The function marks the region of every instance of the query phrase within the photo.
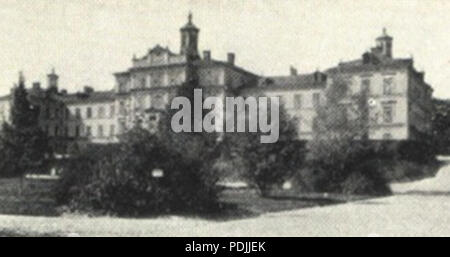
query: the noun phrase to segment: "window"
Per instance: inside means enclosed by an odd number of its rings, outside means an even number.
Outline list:
[[[156,95],[153,100],[153,107],[156,108],[163,108],[164,106],[164,102],[163,95]]]
[[[389,78],[384,78],[383,81],[383,94],[386,95],[392,95],[394,90],[393,87],[393,78],[391,77]]]
[[[349,77],[349,79],[347,79],[344,81],[346,88],[346,95],[349,96],[353,95],[352,88],[352,81]]]
[[[60,127],[56,126],[54,128],[54,136],[58,136],[59,132],[59,128]]]
[[[103,106],[100,106],[98,109],[98,118],[104,118],[105,114],[105,111]]]
[[[114,125],[110,125],[110,135],[112,138],[115,134],[115,126]]]
[[[86,136],[89,137],[91,136],[91,127],[90,126],[86,126]]]
[[[384,105],[383,108],[383,122],[388,123],[392,123],[393,119],[393,107],[390,105]]]
[[[318,130],[319,128],[318,120],[317,117],[314,117],[312,121],[312,129],[314,130]]]
[[[389,133],[384,133],[383,136],[384,141],[385,140],[389,140],[392,139],[392,135]]]
[[[97,134],[98,137],[103,137],[104,135],[103,130],[103,126],[102,125],[98,125]]]
[[[91,107],[87,107],[87,111],[86,116],[88,118],[92,118],[92,108]]]
[[[313,93],[313,106],[316,107],[320,105],[320,93]]]
[[[81,113],[80,108],[76,108],[75,111],[75,115],[77,119],[80,119],[81,117]]]
[[[56,109],[54,111],[54,116],[57,120],[59,117],[59,110],[57,106]]]
[[[145,96],[143,95],[138,95],[136,98],[136,109],[139,110],[144,110],[145,108],[144,103],[145,105]]]
[[[361,80],[361,93],[364,93],[369,94],[370,92],[370,79],[366,78]]]
[[[75,137],[79,137],[80,133],[80,127],[78,124],[75,128]]]
[[[126,123],[124,121],[120,121],[119,124],[119,133],[124,133],[126,129]]]
[[[146,87],[151,87],[151,75],[147,75],[146,78]]]
[[[302,105],[302,95],[300,94],[296,94],[294,97],[294,107],[298,109],[300,109]]]
[[[68,126],[65,126],[64,129],[64,136],[67,137],[69,136],[69,130]]]
[[[119,104],[119,114],[122,115],[126,115],[126,111],[125,104],[122,100]]]
[[[110,106],[110,118],[113,118],[115,114],[115,105],[113,104],[111,105]]]
[[[301,116],[297,114],[296,116],[295,114],[295,119],[297,126],[297,130],[299,134],[301,131],[302,124],[301,120],[302,122],[302,118]]]
[[[66,119],[70,119],[70,114],[71,114],[69,109],[67,108],[65,108],[65,117]]]

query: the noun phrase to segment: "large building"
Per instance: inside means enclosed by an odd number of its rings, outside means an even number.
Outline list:
[[[206,94],[222,97],[238,93],[244,96],[264,94],[268,96],[278,96],[289,114],[297,120],[299,139],[312,139],[316,107],[325,102],[324,93],[338,76],[346,80],[351,89],[349,95],[368,89],[375,104],[371,108],[371,122],[369,138],[375,140],[384,139],[399,140],[416,139],[418,134],[430,132],[431,100],[432,89],[424,80],[424,73],[415,70],[412,59],[395,59],[392,54],[392,38],[384,32],[376,41],[377,45],[359,59],[353,61],[340,63],[336,66],[322,72],[317,71],[310,74],[298,74],[292,66],[290,75],[270,77],[259,76],[236,66],[234,53],[228,53],[226,62],[213,59],[209,50],[204,50],[201,57],[198,50],[199,30],[192,22],[192,15],[189,15],[187,24],[180,29],[181,37],[181,45],[179,53],[174,53],[167,48],[157,45],[149,50],[145,56],[132,58],[132,66],[124,71],[115,73],[116,85],[109,91],[96,91],[91,87],[85,87],[83,92],[68,94],[66,90],[60,90],[58,83],[58,76],[53,70],[48,76],[48,85],[46,89],[41,88],[40,83],[34,83],[30,91],[35,103],[40,105],[41,125],[48,135],[61,141],[84,140],[96,143],[115,142],[119,134],[138,124],[152,130],[158,122],[160,110],[166,107],[178,87],[195,76]],[[0,97],[0,120],[9,121],[10,96]]]

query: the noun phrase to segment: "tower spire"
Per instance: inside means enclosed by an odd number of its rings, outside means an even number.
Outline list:
[[[188,18],[188,24],[192,24],[192,20],[193,16],[191,11],[189,11]]]
[[[180,29],[181,33],[181,45],[180,52],[182,55],[186,55],[190,60],[198,58],[198,39],[199,29],[193,24],[192,19],[192,12],[189,12],[188,17],[188,21],[186,25],[185,25]]]

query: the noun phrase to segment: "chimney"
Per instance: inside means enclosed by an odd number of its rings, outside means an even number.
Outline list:
[[[207,50],[203,51],[203,56],[204,60],[209,61],[211,60],[211,51]]]
[[[370,53],[366,52],[362,55],[362,60],[363,64],[369,64],[371,62],[371,58]]]
[[[227,56],[227,60],[228,64],[234,65],[235,61],[235,54],[233,53],[228,53]]]
[[[41,89],[40,82],[33,82],[32,87],[33,90],[39,91]]]
[[[315,71],[317,72],[314,72],[313,77],[314,75],[314,81],[317,83],[324,82],[326,79],[326,74],[323,73],[319,71]]]
[[[291,66],[290,67],[290,75],[293,76],[297,76],[298,74],[297,69],[295,67]]]
[[[424,81],[425,75],[425,73],[423,72],[418,72],[417,74],[420,81]]]
[[[94,89],[92,87],[88,86],[84,86],[84,93],[89,94],[94,92]]]

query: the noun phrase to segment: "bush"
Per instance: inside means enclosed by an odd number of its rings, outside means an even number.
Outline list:
[[[261,196],[265,197],[269,195],[273,188],[280,185],[293,175],[297,168],[303,162],[304,156],[304,142],[296,140],[297,136],[297,130],[295,120],[290,117],[282,105],[279,106],[279,136],[277,141],[273,143],[261,143],[260,138],[265,133],[259,132],[246,132],[226,133],[223,145],[224,152],[228,153],[232,163],[243,166],[242,171],[242,177],[249,185],[257,188]],[[246,124],[249,117],[246,112]],[[268,114],[272,113],[269,108]]]
[[[383,175],[380,168],[380,163],[376,161],[370,161],[364,163],[354,171],[348,175],[340,185],[342,193],[349,195],[369,195],[373,196],[380,195],[387,195],[391,193],[390,187],[388,185],[387,181]]]
[[[104,148],[92,146],[71,158],[62,176],[56,191],[58,202],[69,206],[73,210],[123,215],[136,215],[162,213],[181,211],[203,211],[216,207],[217,191],[215,184],[216,180],[203,166],[201,160],[188,160],[169,148],[156,136],[143,129],[134,129],[123,136],[121,144]],[[160,169],[164,172],[162,177],[156,177],[151,173],[156,169]]]
[[[367,91],[352,97],[349,104],[342,104],[341,101],[346,94],[347,86],[344,82],[337,79],[334,83],[326,92],[327,101],[326,105],[318,107],[314,128],[314,135],[312,140],[308,142],[307,165],[311,171],[298,175],[297,179],[303,179],[298,184],[314,183],[306,186],[315,191],[354,194],[371,194],[376,195],[389,193],[388,181],[381,175],[382,171],[377,160],[388,155],[384,145],[377,146],[368,140],[369,122],[369,113],[367,103]]]

